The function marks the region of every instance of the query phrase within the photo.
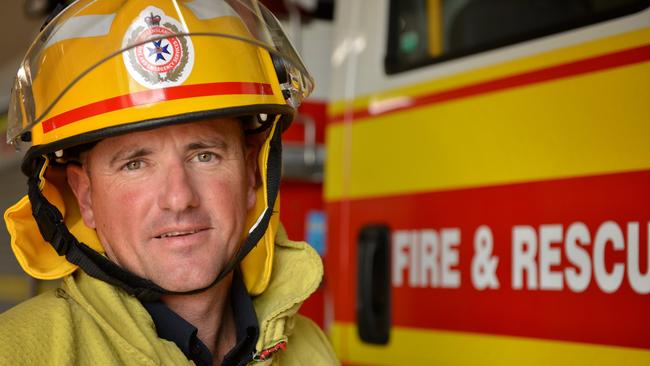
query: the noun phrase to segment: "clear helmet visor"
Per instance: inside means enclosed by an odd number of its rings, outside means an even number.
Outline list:
[[[46,26],[31,46],[18,71],[12,91],[8,113],[7,140],[20,150],[48,139],[34,139],[32,134],[44,134],[60,127],[62,135],[79,134],[115,119],[132,122],[154,111],[162,115],[205,108],[225,108],[250,104],[271,104],[279,101],[296,108],[313,89],[314,81],[273,14],[255,0],[127,0],[96,0],[74,2]],[[81,121],[73,130],[69,125]],[[164,105],[157,102],[170,102]]]

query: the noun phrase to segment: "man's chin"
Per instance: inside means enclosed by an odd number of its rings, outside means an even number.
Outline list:
[[[205,279],[189,281],[181,281],[174,280],[162,281],[157,284],[166,290],[173,292],[189,292],[196,291],[209,288],[214,282],[214,278],[212,279]]]
[[[219,273],[207,273],[204,271],[199,273],[182,271],[170,271],[164,272],[159,272],[152,276],[147,276],[150,280],[160,287],[168,291],[175,292],[189,292],[203,289],[211,286]]]

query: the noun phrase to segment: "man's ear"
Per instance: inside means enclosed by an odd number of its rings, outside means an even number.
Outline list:
[[[255,206],[256,202],[256,189],[260,183],[259,181],[258,164],[258,154],[259,148],[248,148],[246,151],[246,167],[247,189],[247,209],[250,210]]]
[[[77,200],[81,215],[86,226],[90,228],[96,228],[93,209],[92,208],[92,203],[90,179],[86,170],[82,167],[76,164],[69,164],[66,166],[67,180],[69,185]]]

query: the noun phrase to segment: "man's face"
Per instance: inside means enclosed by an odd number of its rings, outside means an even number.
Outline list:
[[[246,150],[242,130],[238,121],[229,119],[176,125],[104,139],[88,152],[83,167],[70,165],[68,169],[68,180],[77,197],[83,218],[87,226],[95,228],[109,258],[121,266],[172,291],[188,291],[209,285],[235,253],[241,240],[247,212],[255,204],[255,154]]]

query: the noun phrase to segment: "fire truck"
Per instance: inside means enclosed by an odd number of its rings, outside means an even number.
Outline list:
[[[332,25],[316,22],[302,26],[301,52],[318,80],[315,94],[303,105],[295,123],[286,134],[282,219],[292,239],[308,238],[325,256],[325,279],[322,287],[301,310],[326,328],[343,365],[650,365],[650,0],[338,0]],[[0,291],[0,305],[38,292],[39,285],[4,275]],[[300,29],[302,12],[289,1],[265,1],[274,12],[291,14],[288,26]],[[0,165],[18,165],[18,158],[5,158]],[[328,7],[333,1],[319,0],[316,9]],[[319,195],[324,176],[324,204]]]
[[[325,317],[337,353],[344,365],[650,365],[650,2],[646,0],[577,1],[521,0],[353,0],[336,2],[325,161],[324,192],[327,226]]]

